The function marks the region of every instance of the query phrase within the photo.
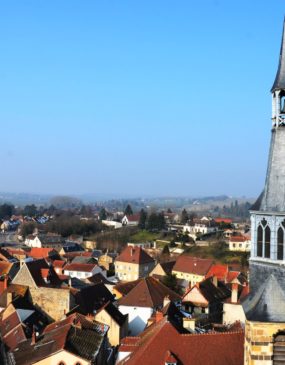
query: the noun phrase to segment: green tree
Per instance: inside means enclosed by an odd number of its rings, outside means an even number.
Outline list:
[[[26,237],[34,232],[35,227],[36,229],[36,224],[33,222],[26,222],[28,223],[24,223],[21,227],[21,235],[24,237]]]
[[[186,209],[183,209],[182,213],[181,211],[181,216],[180,218],[181,224],[186,224],[189,219],[188,213],[187,213]]]
[[[105,208],[103,208],[105,207],[101,208],[99,215],[100,220],[105,220],[107,217],[107,213]]]
[[[165,228],[166,224],[165,220],[164,215],[162,212],[157,214],[157,213],[154,212],[150,214],[147,221],[147,229],[150,230],[161,230]]]
[[[133,215],[133,211],[130,204],[128,204],[125,209],[124,214],[125,212],[125,215],[129,216]]]
[[[23,213],[26,217],[27,216],[33,217],[37,215],[38,211],[37,212],[37,207],[33,204],[29,205],[26,205],[24,208]]]
[[[14,205],[10,204],[4,204],[0,205],[0,219],[9,219],[14,213],[15,209]]]
[[[140,229],[145,229],[146,227],[147,216],[147,212],[143,209],[141,209],[140,214],[139,224],[138,225]]]
[[[164,276],[162,280],[163,284],[167,286],[169,288],[175,291],[177,291],[177,282],[176,275],[174,274],[170,274],[165,276]]]

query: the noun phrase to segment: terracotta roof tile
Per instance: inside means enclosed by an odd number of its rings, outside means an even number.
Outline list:
[[[56,251],[52,248],[40,248],[34,247],[26,254],[29,256],[35,258],[48,258],[51,252],[52,253],[56,253]]]
[[[213,260],[209,259],[203,259],[186,255],[182,255],[178,257],[176,262],[173,268],[173,271],[175,271],[194,274],[204,276],[208,273],[211,268],[213,264]]]
[[[70,263],[72,264],[67,264],[64,268],[64,272],[69,271],[89,272],[92,272],[93,270],[97,265],[98,264],[88,264]]]
[[[119,300],[119,305],[126,306],[131,306],[146,307],[155,308],[163,306],[164,297],[169,296],[170,301],[180,301],[181,297],[173,291],[167,287],[157,280],[152,277],[148,277],[138,282],[138,284],[124,297]]]
[[[142,264],[151,263],[155,261],[152,257],[147,254],[141,247],[136,247],[128,246],[126,247],[125,247],[121,254],[117,257],[115,261],[118,262],[125,262],[138,264]]]
[[[219,279],[217,280],[225,281],[226,278],[228,273],[228,265],[221,265],[217,264],[219,265],[213,265],[208,272],[206,276],[207,278],[213,276],[215,276]]]
[[[150,365],[156,364],[165,365],[165,358],[169,353],[176,358],[179,365],[201,364],[210,365],[242,365],[244,354],[244,333],[241,331],[221,333],[193,334],[182,334],[164,317],[161,321],[152,325],[138,337],[123,339],[118,352],[131,352],[131,354],[124,359],[118,364],[135,365],[139,364]]]

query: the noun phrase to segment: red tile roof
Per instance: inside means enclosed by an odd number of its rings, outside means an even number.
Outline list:
[[[232,219],[228,218],[216,218],[213,220],[217,223],[221,223],[230,224],[233,222]]]
[[[54,249],[52,248],[39,248],[33,247],[35,248],[31,248],[30,252],[27,253],[27,255],[33,258],[48,258],[50,252],[54,251]]]
[[[228,273],[228,265],[223,265],[217,264],[219,265],[213,265],[210,269],[206,276],[207,278],[213,276],[215,276],[219,279],[217,280],[225,281],[226,278]]]
[[[131,352],[131,354],[117,364],[135,365],[139,364],[150,365],[157,364],[164,365],[166,356],[173,354],[180,365],[200,364],[211,365],[243,365],[244,349],[244,333],[241,331],[221,333],[216,332],[204,334],[181,334],[165,317],[160,321],[152,325],[143,332],[139,337],[127,338],[123,339],[118,352]]]
[[[208,273],[211,268],[213,264],[213,260],[209,259],[203,259],[186,255],[182,255],[178,257],[176,262],[173,268],[173,271],[175,271],[194,274],[204,276]]]
[[[70,263],[72,264],[67,264],[64,268],[64,272],[67,271],[71,271],[88,272],[92,272],[92,270],[98,265],[96,264],[88,264],[74,263]]]
[[[231,236],[230,241],[231,242],[244,242],[248,240],[250,238],[248,238],[244,236]]]
[[[119,300],[119,305],[127,306],[146,307],[155,308],[163,306],[164,297],[168,296],[171,301],[180,301],[181,297],[176,293],[167,287],[157,280],[152,277],[148,277],[138,282],[138,284],[124,297]]]
[[[54,260],[53,263],[53,267],[56,268],[63,268],[66,263],[65,261],[61,260]]]
[[[226,280],[229,284],[230,283],[235,279],[237,279],[240,274],[240,272],[236,271],[232,271],[228,272],[228,274]]]
[[[150,256],[140,247],[127,246],[116,259],[115,261],[118,262],[123,262],[139,264],[153,263],[155,260]]]
[[[9,262],[4,261],[0,261],[0,276],[9,274],[11,267],[12,269],[13,264]]]
[[[128,221],[131,222],[138,222],[140,218],[140,213],[136,214],[135,214],[127,216]]]

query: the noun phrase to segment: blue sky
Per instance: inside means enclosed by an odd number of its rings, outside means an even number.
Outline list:
[[[0,3],[0,140],[1,176],[0,191],[65,194],[95,193],[128,196],[159,195],[189,196],[227,194],[237,196],[257,196],[263,187],[266,168],[270,134],[271,98],[270,91],[277,68],[285,6],[284,1],[252,0],[207,0],[203,1],[133,0],[102,1],[90,0],[33,0],[15,0]]]

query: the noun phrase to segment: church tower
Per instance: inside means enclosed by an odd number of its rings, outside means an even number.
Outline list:
[[[285,241],[285,22],[284,22],[278,70],[271,90],[272,96],[272,119],[271,140],[265,186],[263,191],[251,209],[251,230],[252,244],[250,260],[250,275],[249,279],[250,293],[243,304],[246,320],[245,364],[258,365],[285,365],[285,251],[284,247]]]

